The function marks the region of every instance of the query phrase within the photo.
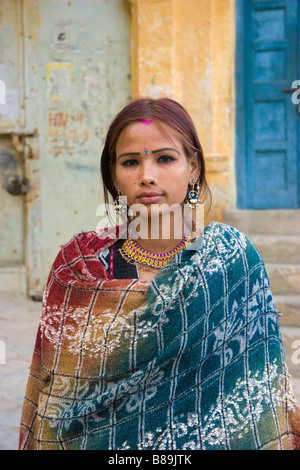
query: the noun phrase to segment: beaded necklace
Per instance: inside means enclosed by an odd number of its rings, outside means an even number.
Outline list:
[[[163,253],[153,253],[143,249],[138,244],[138,243],[129,236],[124,243],[119,251],[124,259],[133,264],[141,265],[139,266],[143,267],[147,267],[150,269],[159,269],[164,266],[177,254],[186,247],[189,242],[191,241],[190,237],[186,236],[183,239],[175,248],[167,252]]]

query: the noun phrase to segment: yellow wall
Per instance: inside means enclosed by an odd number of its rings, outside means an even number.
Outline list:
[[[213,205],[206,221],[215,220],[222,221],[223,210],[235,205],[234,142],[234,88],[235,22],[234,0],[129,0],[131,12],[132,64],[132,97],[147,96],[155,97],[168,96],[181,102],[190,113],[195,123],[206,156],[207,174],[213,197]]]

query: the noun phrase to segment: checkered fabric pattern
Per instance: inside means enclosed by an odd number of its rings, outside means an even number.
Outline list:
[[[98,255],[115,241],[109,238],[100,238],[96,232],[88,232],[77,235],[61,249],[53,265],[44,294],[43,307],[23,408],[19,449],[177,450],[215,449],[298,449],[300,445],[300,409],[293,396],[286,368],[276,311],[262,259],[248,238],[234,228],[218,223],[211,223],[189,249],[185,249],[156,274],[152,283],[135,279],[110,279]]]

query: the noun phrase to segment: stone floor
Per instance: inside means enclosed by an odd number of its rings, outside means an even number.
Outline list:
[[[14,298],[0,294],[0,346],[5,345],[5,354],[2,346],[0,349],[0,450],[15,450],[18,446],[19,425],[24,394],[28,376],[28,370],[31,360],[41,309],[41,303],[24,299]],[[297,340],[300,341],[300,328],[283,327],[282,332],[289,368],[293,378],[294,391],[299,402],[300,402],[300,364],[295,364],[300,358],[300,351],[298,355],[294,347]]]
[[[28,369],[30,365],[41,309],[41,302],[35,302],[28,300],[8,297],[0,294],[0,340],[5,342],[5,364],[3,364],[3,350],[0,365],[0,450],[15,450],[18,446],[19,425],[23,401],[28,375]]]

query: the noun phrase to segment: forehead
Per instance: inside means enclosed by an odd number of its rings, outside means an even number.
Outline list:
[[[183,148],[179,134],[173,129],[164,123],[158,122],[154,122],[146,125],[141,122],[137,122],[130,125],[121,133],[117,141],[116,147],[117,153],[120,149],[142,146],[147,146],[153,150],[160,147],[156,146],[174,146],[180,150],[183,150]]]

